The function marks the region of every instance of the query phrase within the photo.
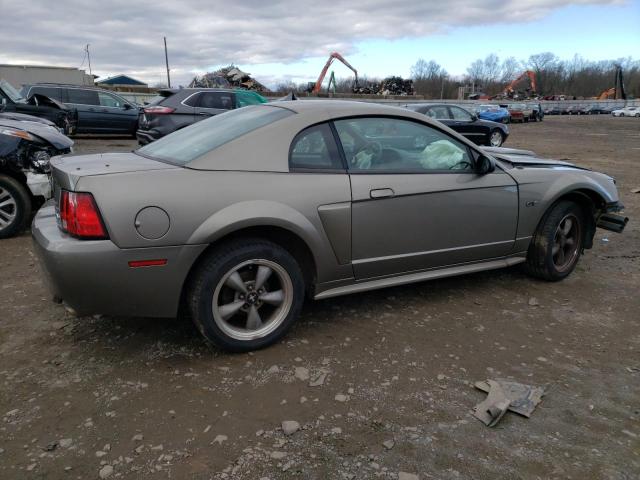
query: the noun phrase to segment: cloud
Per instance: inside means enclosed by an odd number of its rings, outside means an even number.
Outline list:
[[[449,0],[445,3],[439,0],[372,0],[358,3],[340,0],[329,2],[314,2],[306,0],[263,2],[252,0],[241,2],[224,2],[200,0],[104,0],[98,3],[81,0],[3,0],[0,18],[0,63],[34,63],[81,66],[84,44],[90,43],[93,71],[104,74],[127,73],[153,83],[164,80],[164,55],[162,37],[167,36],[173,78],[185,83],[196,72],[203,72],[212,66],[233,63],[246,67],[264,63],[293,63],[309,57],[325,57],[334,49],[346,55],[353,53],[357,42],[374,39],[394,39],[423,37],[457,27],[537,20],[564,6],[579,4],[620,4],[622,0]]]

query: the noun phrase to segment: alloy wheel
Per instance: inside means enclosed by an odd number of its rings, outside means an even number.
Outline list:
[[[225,334],[234,339],[247,341],[265,337],[277,329],[287,317],[293,303],[293,284],[290,276],[284,268],[275,262],[264,259],[254,259],[240,263],[229,270],[221,279],[214,291],[212,302],[212,310],[215,323]]]
[[[502,136],[500,132],[499,131],[495,131],[491,133],[490,139],[490,143],[492,147],[500,147],[502,143]]]
[[[571,268],[579,254],[581,243],[581,232],[580,223],[578,219],[575,215],[570,213],[565,216],[559,223],[554,236],[554,241],[552,249],[552,256],[555,267],[559,272],[563,272]]]
[[[16,217],[17,213],[17,205],[16,200],[10,192],[6,189],[0,187],[0,231],[10,226],[14,221]]]

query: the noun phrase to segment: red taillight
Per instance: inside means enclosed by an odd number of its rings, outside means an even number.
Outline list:
[[[104,226],[98,209],[92,194],[80,192],[71,192],[64,190],[61,192],[60,205],[60,214],[61,228],[66,232],[75,237],[87,239],[105,239],[109,237]]]
[[[174,112],[176,110],[173,108],[162,106],[150,106],[152,107],[147,107],[143,109],[144,113],[147,114],[170,114]]]

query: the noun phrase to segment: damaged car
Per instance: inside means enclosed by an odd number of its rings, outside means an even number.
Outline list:
[[[218,347],[239,352],[265,347],[281,339],[298,318],[305,297],[318,299],[523,264],[531,276],[555,282],[570,276],[585,249],[592,248],[596,226],[621,233],[628,219],[615,213],[622,209],[613,177],[564,162],[539,158],[531,152],[480,147],[441,123],[407,109],[363,102],[305,101],[276,102],[237,109],[208,118],[131,152],[57,157],[51,160],[54,198],[38,211],[31,228],[35,246],[55,299],[70,306],[78,314],[106,314],[122,316],[174,317],[185,307],[201,333]]]
[[[50,169],[49,161],[52,156],[70,153],[74,142],[61,133],[56,126],[43,122],[39,118],[18,114],[20,116],[0,114],[0,238],[7,238],[20,233],[25,229],[31,217],[32,211],[42,205],[51,195],[49,175]]]
[[[78,118],[77,110],[69,107],[58,101],[44,95],[36,93],[25,99],[10,83],[3,79],[0,79],[0,112],[5,113],[13,113],[30,115],[48,120],[52,122],[66,135],[72,135],[76,133]]]

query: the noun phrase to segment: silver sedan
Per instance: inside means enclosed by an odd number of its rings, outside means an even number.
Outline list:
[[[66,303],[80,315],[98,313],[114,315],[174,317],[183,305],[206,338],[223,349],[243,351],[264,347],[280,339],[297,319],[305,296],[316,299],[521,264],[531,275],[548,280],[561,280],[571,273],[584,249],[591,248],[596,226],[620,232],[628,219],[614,213],[622,208],[613,178],[563,162],[537,158],[531,151],[480,148],[441,124],[407,109],[357,102],[327,101],[288,101],[248,107],[222,114],[174,133],[132,153],[56,157],[51,163],[55,198],[38,212],[31,231],[55,298]]]

